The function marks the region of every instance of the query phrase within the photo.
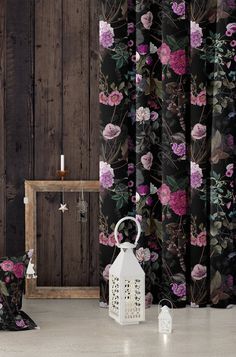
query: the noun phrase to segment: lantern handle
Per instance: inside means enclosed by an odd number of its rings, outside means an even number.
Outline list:
[[[164,301],[168,301],[170,303],[171,307],[171,314],[173,317],[173,303],[168,299],[167,299],[163,298],[165,299],[161,299],[158,304],[158,316],[160,312],[160,303]]]
[[[114,236],[117,243],[117,246],[120,247],[120,244],[118,238],[118,228],[121,223],[126,220],[131,220],[135,222],[137,226],[138,230],[134,245],[136,247],[141,234],[141,227],[139,221],[135,218],[131,216],[126,216],[119,220],[116,225],[114,231]]]

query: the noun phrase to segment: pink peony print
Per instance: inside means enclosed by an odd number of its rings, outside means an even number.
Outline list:
[[[234,164],[232,163],[230,164],[228,164],[226,168],[226,176],[228,177],[232,177],[233,176],[234,168]]]
[[[191,245],[196,246],[197,246],[197,237],[196,237],[193,235],[191,235]]]
[[[180,157],[182,157],[186,155],[186,144],[184,143],[179,144],[175,143],[173,143],[172,146],[172,150],[174,153],[176,155]]]
[[[109,23],[108,23],[104,21],[100,21],[99,24],[99,41],[101,46],[105,48],[109,48],[113,45],[114,41],[114,30]]]
[[[107,264],[109,265],[106,265],[105,269],[104,269],[102,274],[105,281],[108,281],[109,279],[109,270],[111,266],[111,264]]]
[[[186,15],[185,14],[185,2],[182,2],[178,4],[177,2],[173,2],[172,7],[173,12],[177,15],[180,16]]]
[[[24,267],[23,263],[16,263],[15,265],[14,263],[13,271],[14,275],[19,279],[22,279],[24,276]]]
[[[179,216],[185,215],[187,210],[187,201],[186,192],[182,190],[179,190],[171,194],[169,204],[174,213]]]
[[[162,205],[167,205],[169,203],[171,195],[171,191],[169,187],[169,185],[168,187],[165,183],[160,186],[160,187],[157,191],[158,196],[160,201]]]
[[[181,297],[185,297],[186,295],[186,284],[182,283],[178,284],[176,283],[172,283],[171,286],[172,291],[176,296]]]
[[[7,260],[3,261],[0,265],[1,269],[4,271],[13,271],[14,263],[10,260]]]
[[[120,135],[121,131],[120,127],[112,124],[113,123],[108,123],[110,124],[107,124],[103,131],[103,137],[107,140],[111,140]]]
[[[207,275],[207,267],[200,264],[196,264],[193,269],[191,273],[191,276],[193,280],[200,280],[206,277]]]
[[[143,25],[144,28],[148,30],[150,30],[150,29],[152,25],[153,19],[153,15],[151,11],[148,11],[147,13],[141,16],[141,21]]]
[[[150,119],[150,109],[147,107],[145,108],[141,106],[141,107],[138,108],[136,112],[136,121],[141,122],[146,121]]]
[[[129,163],[128,166],[128,174],[129,176],[133,174],[135,171],[135,165],[133,163]]]
[[[108,98],[104,92],[100,92],[99,95],[99,102],[102,104],[107,105],[108,103]]]
[[[123,94],[120,92],[116,90],[116,91],[111,92],[108,98],[108,105],[112,106],[116,106],[120,104],[123,98]]]
[[[185,50],[183,50],[181,49],[171,53],[169,63],[172,69],[176,74],[181,75],[185,74],[187,69],[187,62]]]
[[[199,123],[196,123],[191,132],[191,135],[194,140],[200,140],[204,138],[205,136],[206,138],[206,126]]]
[[[171,52],[170,48],[166,43],[162,43],[162,45],[157,49],[157,53],[160,59],[160,62],[164,65],[168,64],[168,63],[170,59]]]
[[[100,164],[100,183],[103,188],[109,188],[113,185],[114,181],[114,171],[111,167],[111,165],[105,162],[101,161]]]
[[[206,90],[202,90],[198,95],[196,99],[196,104],[199,106],[205,106],[206,104]]]
[[[207,236],[206,231],[201,231],[203,232],[199,233],[196,239],[196,244],[198,247],[202,247],[207,245]]]
[[[191,27],[190,25],[191,35],[191,46],[192,48],[196,48],[200,47],[202,43],[202,39],[203,35],[202,29],[199,25],[198,23],[191,21]]]
[[[142,156],[141,158],[141,162],[144,168],[144,169],[149,170],[151,169],[153,161],[153,156],[151,152],[148,152],[148,153]]]

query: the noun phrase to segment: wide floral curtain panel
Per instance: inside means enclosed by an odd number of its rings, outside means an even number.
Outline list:
[[[142,235],[135,253],[146,274],[146,305],[164,298],[170,299],[177,308],[185,305],[225,307],[236,302],[236,237],[235,166],[236,96],[236,0],[193,0],[189,1],[151,0],[100,0],[100,92],[99,97],[101,112],[100,195],[101,206],[100,215],[100,255],[101,305],[106,307],[108,300],[109,268],[118,253],[113,232],[115,224],[123,215],[134,215],[142,224]],[[119,240],[130,238],[135,234],[132,226],[123,226]]]

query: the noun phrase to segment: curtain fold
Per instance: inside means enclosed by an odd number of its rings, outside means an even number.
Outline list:
[[[236,50],[236,5],[234,0],[191,1],[147,0],[100,0],[101,7],[100,24],[100,93],[99,97],[101,112],[100,195],[100,248],[101,306],[106,306],[108,302],[108,271],[117,254],[113,232],[116,222],[124,215],[136,216],[142,226],[142,235],[135,253],[146,274],[146,306],[163,298],[171,299],[175,307],[211,305],[219,308],[235,302],[236,288],[236,221],[235,198],[235,129],[236,112],[235,108]],[[135,236],[134,227],[129,224],[121,226],[120,240]]]

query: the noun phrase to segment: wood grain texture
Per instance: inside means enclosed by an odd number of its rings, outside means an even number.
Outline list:
[[[28,0],[16,1],[14,0],[6,0],[6,85],[5,124],[5,146],[6,182],[6,254],[19,254],[24,248],[24,207],[23,203],[24,189],[24,178],[33,178],[33,145],[32,141],[33,131],[32,89],[33,87],[33,32],[34,10],[34,0]]]
[[[6,208],[5,201],[5,191],[6,187],[5,180],[5,43],[6,37],[5,26],[5,22],[6,0],[0,0],[0,256],[5,255],[5,237],[6,239],[5,230],[5,212]]]
[[[70,172],[69,179],[79,179],[84,180],[89,179],[89,61],[89,45],[88,41],[89,37],[89,4],[87,0],[63,0],[63,149]],[[78,195],[65,194],[65,200],[71,208],[67,215],[63,215],[63,254],[62,258],[63,266],[63,285],[68,286],[81,285],[79,286],[88,285],[89,279],[89,267],[90,263],[88,237],[89,239],[89,222],[85,223],[81,223],[77,221],[76,205],[79,198]],[[87,201],[90,195],[86,195]]]
[[[31,298],[98,298],[99,294],[99,290],[98,287],[85,286],[84,284],[78,287],[78,282],[81,275],[79,270],[71,271],[71,275],[75,273],[75,288],[71,287],[60,287],[61,284],[55,285],[55,279],[52,275],[53,271],[48,271],[48,278],[44,284],[46,286],[40,286],[42,278],[38,276],[38,279],[30,279],[26,281],[26,297]],[[65,187],[65,182],[59,181],[47,181],[42,184],[42,181],[25,181],[25,195],[27,199],[27,204],[25,205],[26,239],[26,250],[34,249],[33,263],[38,262],[38,253],[41,248],[38,244],[37,233],[37,218],[38,210],[37,206],[38,194],[43,192],[44,195],[47,190],[53,189],[60,190]],[[81,181],[72,181],[67,186],[70,191],[72,185],[74,191],[76,189],[75,185],[77,184],[77,189],[80,190],[81,186]],[[87,271],[85,276],[88,276],[89,271]],[[63,213],[57,211],[59,215]],[[48,283],[52,282],[51,285]]]
[[[56,175],[56,171],[59,167],[59,163],[61,151],[62,115],[62,99],[61,97],[62,85],[62,0],[39,0],[35,2],[35,108],[35,179],[55,179]],[[40,285],[60,285],[61,281],[61,215],[58,214],[57,207],[60,200],[60,194],[49,194],[45,195],[40,195],[38,203],[37,235],[38,239],[38,276]]]
[[[90,0],[90,10],[89,8],[90,16],[89,50],[90,66],[90,101],[89,130],[89,137],[90,141],[89,156],[90,171],[89,178],[92,180],[98,180],[99,164],[100,141],[98,140],[99,126],[99,112],[98,107],[99,85],[99,7],[99,0]],[[89,217],[89,248],[90,254],[89,277],[91,286],[97,286],[99,283],[99,239],[98,235],[99,229],[98,225],[99,217],[99,194],[90,194]]]

